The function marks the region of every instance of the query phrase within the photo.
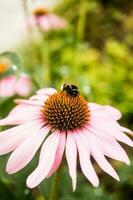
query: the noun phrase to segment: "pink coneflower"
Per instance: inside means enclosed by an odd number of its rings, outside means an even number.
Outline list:
[[[76,187],[77,173],[76,165],[77,167],[77,153],[79,156],[79,160],[82,172],[89,181],[96,187],[99,185],[99,180],[91,161],[91,155],[102,169],[117,180],[119,180],[119,177],[113,168],[107,160],[105,156],[121,161],[127,164],[130,163],[128,156],[124,150],[117,141],[117,140],[133,147],[133,141],[123,132],[132,133],[130,130],[119,125],[117,121],[121,117],[121,113],[116,109],[110,106],[104,106],[94,103],[89,103],[80,95],[77,87],[73,85],[64,84],[62,91],[57,91],[52,88],[41,89],[33,96],[27,100],[17,100],[18,105],[10,112],[8,116],[0,121],[0,125],[18,125],[0,133],[0,155],[12,152],[7,164],[6,170],[10,175],[24,168],[32,159],[37,151],[41,147],[39,161],[37,168],[27,177],[27,186],[33,188],[40,184],[44,179],[49,177],[57,170],[61,163],[65,151],[66,158],[68,165],[70,175],[72,179],[73,191]]]
[[[32,11],[32,15],[29,17],[28,24],[31,28],[39,27],[42,31],[56,30],[60,29],[65,28],[67,24],[65,20],[55,14],[51,13],[42,6],[40,7],[41,6],[37,7]]]
[[[21,74],[19,78],[14,75],[10,75],[6,76],[0,80],[0,97],[9,97],[14,95],[17,94],[20,96],[28,96],[30,94],[31,90],[31,81],[27,75],[23,74]]]
[[[30,94],[31,90],[31,81],[27,75],[23,73],[21,73],[19,77],[17,77],[13,74],[8,75],[5,73],[9,71],[11,67],[11,62],[7,59],[2,58],[0,62],[0,93],[0,97],[9,97],[14,95],[17,94],[21,96],[26,96]],[[14,67],[16,67],[15,65]]]

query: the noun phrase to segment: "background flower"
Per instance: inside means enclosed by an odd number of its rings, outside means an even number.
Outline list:
[[[56,30],[64,28],[67,26],[67,22],[62,18],[55,14],[49,11],[45,8],[44,4],[40,3],[42,4],[33,4],[33,7],[31,13],[31,17],[30,15],[28,20],[27,18],[28,25],[32,28],[37,28],[37,27],[41,30],[43,31]]]
[[[18,78],[14,75],[7,76],[1,79],[0,82],[0,96],[3,97],[8,97],[12,96],[16,94],[20,96],[28,96],[30,93],[32,89],[31,81],[27,75],[23,74]]]

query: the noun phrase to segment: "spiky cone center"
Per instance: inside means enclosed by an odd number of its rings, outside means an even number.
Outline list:
[[[44,106],[42,110],[43,111],[43,115],[45,119],[46,122],[52,126],[52,128],[58,129],[62,131],[63,130],[72,130],[76,128],[81,128],[89,121],[90,117],[90,112],[88,108],[87,102],[85,101],[83,97],[78,94],[77,96],[73,96],[69,95],[66,91],[60,91],[62,92],[57,92],[49,97],[46,101]]]
[[[35,8],[37,9],[33,10],[33,15],[37,16],[35,17],[40,17],[48,13],[49,13],[48,10],[42,7],[38,7],[40,8]]]

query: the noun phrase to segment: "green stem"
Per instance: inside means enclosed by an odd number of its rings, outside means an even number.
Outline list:
[[[42,32],[43,38],[43,45],[41,47],[42,53],[41,57],[42,55],[42,63],[44,67],[44,78],[45,86],[50,86],[51,78],[51,73],[50,58],[50,50],[48,38],[47,38],[45,34],[44,36]]]
[[[28,8],[27,4],[27,0],[22,0],[23,12],[24,10],[25,23],[25,25],[29,17]],[[31,37],[31,31],[32,33],[30,26],[27,26],[28,36],[30,40]]]
[[[74,77],[77,77],[77,73],[79,72],[78,68],[79,52],[78,54],[79,48],[79,44],[83,41],[84,37],[85,27],[86,22],[87,8],[88,5],[86,0],[80,0],[79,7],[78,21],[77,24],[77,38],[76,36],[77,40],[75,50],[75,54],[74,58],[75,56],[74,63],[74,71],[73,73]]]
[[[85,29],[86,20],[87,10],[88,8],[87,7],[88,5],[86,0],[80,0],[79,7],[78,19],[77,26],[77,33],[76,31],[77,35],[76,40],[77,40],[76,42],[74,54],[73,65],[73,77],[78,77],[79,69],[78,70],[79,66],[79,44],[83,41],[84,37]]]
[[[27,33],[28,33],[27,37],[28,41],[30,44],[33,50],[33,54],[35,55],[32,55],[36,57],[36,52],[38,47],[37,46],[34,39],[34,36],[32,28],[31,29],[30,25],[27,24],[28,19],[29,21],[29,16],[28,5],[27,4],[28,0],[22,0],[23,11],[24,13],[25,20],[25,24],[27,28]]]
[[[32,189],[32,193],[35,199],[38,200],[46,200],[45,196],[43,195],[42,194],[39,188],[37,186],[33,191]]]
[[[51,189],[49,200],[56,200],[57,198],[57,190],[58,186],[61,173],[63,167],[63,163],[55,174],[54,177]]]
[[[87,8],[87,4],[86,0],[80,0],[79,11],[79,17],[77,27],[77,41],[79,42],[83,40],[84,39],[84,35],[86,20]]]

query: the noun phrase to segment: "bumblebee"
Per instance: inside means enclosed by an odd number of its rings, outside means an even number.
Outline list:
[[[71,96],[75,97],[79,94],[78,87],[77,86],[65,83],[63,86],[63,89],[61,90],[66,91],[66,93],[70,95]]]

